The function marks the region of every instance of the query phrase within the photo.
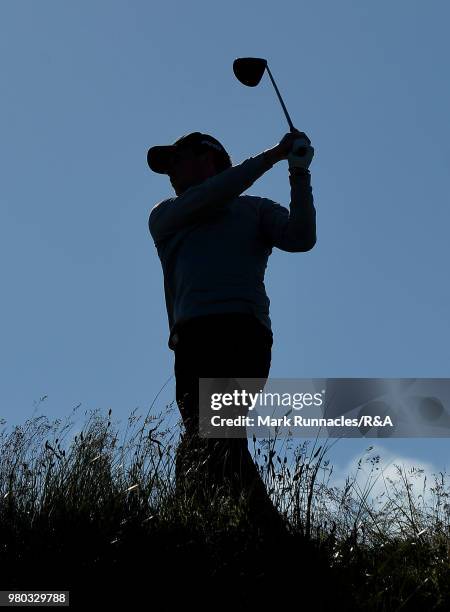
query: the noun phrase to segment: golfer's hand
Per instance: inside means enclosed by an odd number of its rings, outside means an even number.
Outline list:
[[[294,131],[288,133],[284,136],[276,147],[275,147],[279,155],[280,159],[288,159],[288,156],[292,153],[292,149],[294,144],[296,140],[303,139],[307,140],[307,145],[311,144],[310,140],[306,134],[294,128]]]

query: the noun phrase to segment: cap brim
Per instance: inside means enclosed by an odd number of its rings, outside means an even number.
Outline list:
[[[157,173],[163,174],[167,174],[170,166],[170,161],[172,156],[176,150],[176,147],[173,145],[168,145],[164,146],[156,146],[152,147],[148,150],[147,157],[147,162],[151,170]]]

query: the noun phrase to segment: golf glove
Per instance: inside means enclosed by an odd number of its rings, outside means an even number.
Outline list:
[[[300,138],[295,140],[292,147],[292,151],[287,157],[289,165],[289,168],[299,168],[308,169],[314,155],[314,149],[305,138]],[[297,155],[293,152],[297,150],[301,147],[306,148],[306,153],[302,156]]]

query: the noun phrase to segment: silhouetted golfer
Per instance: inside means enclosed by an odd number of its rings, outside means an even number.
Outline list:
[[[176,473],[177,486],[185,486],[186,472],[205,469],[208,486],[229,482],[235,494],[247,492],[252,516],[261,523],[274,524],[280,518],[269,497],[248,449],[248,439],[200,439],[198,433],[198,378],[267,378],[270,370],[273,339],[269,314],[270,301],[265,291],[264,278],[267,263],[273,247],[292,253],[310,251],[316,243],[316,216],[308,168],[314,153],[310,139],[297,130],[285,135],[276,146],[233,166],[227,152],[218,140],[206,134],[195,132],[183,136],[172,145],[151,147],[148,152],[148,164],[153,171],[168,175],[177,196],[163,200],[154,206],[149,216],[149,228],[162,264],[165,295],[170,331],[168,346],[175,352],[176,399],[186,430],[177,452]],[[290,210],[267,198],[241,194],[276,163],[288,158],[291,193]],[[301,136],[309,143],[306,155],[300,159],[291,155],[293,142]],[[206,462],[198,448],[207,449]]]

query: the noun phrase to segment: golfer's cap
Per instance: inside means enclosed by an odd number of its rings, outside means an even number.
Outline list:
[[[172,145],[164,145],[154,146],[149,149],[147,155],[147,161],[150,169],[157,173],[164,174],[168,174],[171,159],[173,154],[178,151],[188,148],[192,148],[196,153],[201,154],[209,148],[213,148],[227,155],[227,152],[219,141],[210,135],[198,132],[193,132],[185,135],[180,138]]]

